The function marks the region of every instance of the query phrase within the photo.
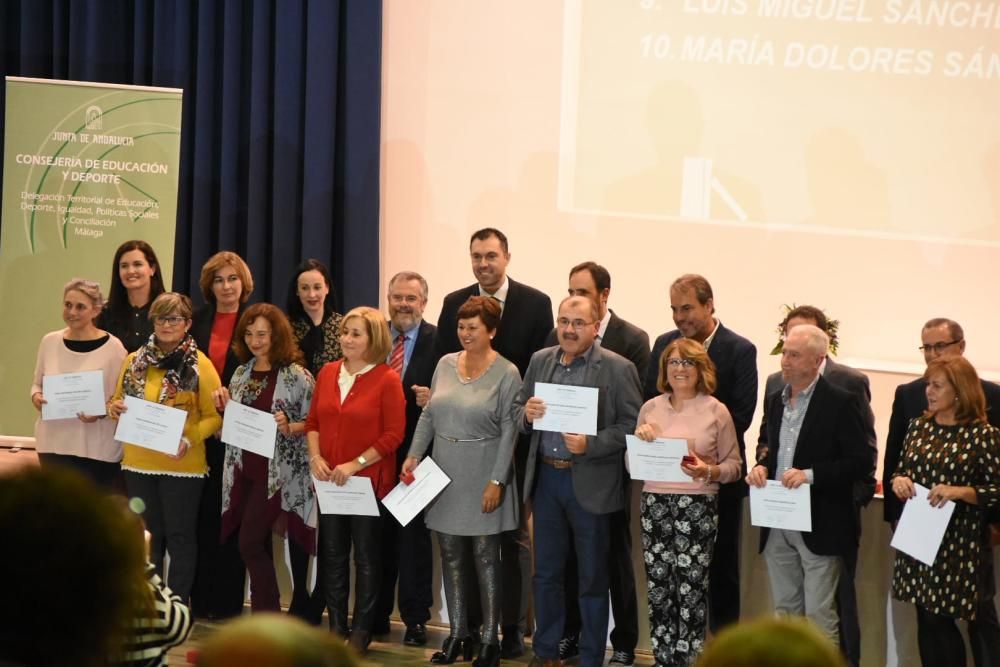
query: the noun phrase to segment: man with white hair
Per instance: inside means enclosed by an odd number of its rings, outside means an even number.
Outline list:
[[[812,531],[806,532],[778,529],[761,529],[761,547],[767,563],[774,607],[778,613],[808,616],[836,645],[839,635],[836,596],[843,555],[850,549],[856,549],[858,537],[857,514],[854,510],[853,490],[855,483],[872,474],[872,461],[864,436],[864,409],[858,396],[833,385],[823,378],[819,371],[829,345],[828,335],[815,325],[802,324],[789,331],[783,347],[781,364],[784,389],[768,397],[765,407],[770,447],[746,477],[751,486],[764,487],[768,479],[781,481],[783,486],[794,489],[808,483],[810,492]]]

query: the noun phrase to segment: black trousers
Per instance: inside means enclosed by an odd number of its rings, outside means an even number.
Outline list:
[[[401,526],[393,516],[389,515],[382,520],[382,572],[380,589],[375,616],[375,627],[386,626],[396,604],[396,588],[398,576],[398,602],[401,619],[408,626],[427,623],[430,618],[430,609],[433,604],[432,573],[432,547],[430,533],[425,524],[422,512],[406,526]]]
[[[205,482],[198,513],[197,534],[198,549],[196,574],[191,594],[192,600],[192,610],[195,616],[220,619],[237,616],[242,613],[245,597],[246,569],[239,552],[239,533],[238,529],[222,543],[219,538],[221,530],[222,480],[225,445],[220,441],[212,437],[206,440],[205,445],[209,474]]]
[[[350,580],[349,561],[353,546],[356,588],[351,633],[370,634],[373,626],[381,576],[381,557],[382,517],[322,514],[319,519],[320,527],[320,556],[323,560],[324,586],[332,631],[344,634],[348,626],[347,617]]]
[[[976,612],[976,619],[968,623],[969,636],[973,660],[976,667],[983,667],[1000,665],[1000,629],[994,597],[996,590],[995,573],[993,565],[993,549],[984,546],[983,557],[980,567],[980,585],[983,591]]]
[[[107,462],[85,457],[54,453],[37,453],[41,467],[60,467],[74,470],[89,479],[103,490],[110,492],[117,491],[122,477],[121,464],[117,462]]]
[[[836,602],[838,610],[839,624],[839,636],[840,648],[850,664],[856,667],[860,667],[861,643],[861,637],[855,583],[855,579],[858,561],[858,547],[848,547],[842,559],[842,571],[838,581],[838,587],[836,593]]]
[[[634,652],[638,641],[638,614],[634,571],[632,559],[631,512],[630,479],[626,474],[625,478],[626,498],[625,510],[611,514],[609,559],[608,563],[610,596],[614,625],[610,638],[614,651]],[[578,602],[578,576],[575,552],[571,551],[566,567],[565,588],[566,611],[563,637],[578,638],[581,627],[581,620]]]
[[[747,493],[745,484],[742,479],[736,482],[721,485],[718,496],[718,512],[719,516],[718,529],[710,568],[709,601],[710,618],[709,627],[713,635],[728,625],[738,623],[740,616],[741,594],[739,568],[740,560],[740,542],[742,518],[743,500]]]

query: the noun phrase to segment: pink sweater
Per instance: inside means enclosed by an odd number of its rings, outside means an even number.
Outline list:
[[[652,493],[705,494],[715,494],[718,490],[718,482],[730,482],[738,479],[741,472],[741,458],[734,425],[726,407],[712,396],[701,394],[684,402],[680,413],[674,409],[667,394],[662,394],[643,404],[638,416],[638,425],[651,424],[657,438],[680,438],[694,440],[693,452],[703,461],[719,466],[719,481],[707,485],[699,481],[676,483],[645,481],[643,491]]]
[[[39,347],[34,377],[29,396],[40,390],[44,395],[43,376],[83,371],[102,370],[106,401],[112,396],[121,367],[127,353],[120,340],[112,335],[99,349],[86,353],[74,352],[68,349],[63,341],[64,329],[48,333],[44,336]],[[114,438],[116,423],[113,419],[100,419],[93,423],[87,424],[76,418],[44,421],[39,417],[35,427],[36,448],[38,452],[71,455],[108,462],[119,462],[122,457],[122,447]]]

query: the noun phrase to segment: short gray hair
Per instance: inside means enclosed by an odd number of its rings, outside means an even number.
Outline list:
[[[827,333],[817,326],[810,324],[802,324],[795,327],[787,333],[788,337],[795,335],[799,335],[805,337],[806,341],[806,346],[809,351],[818,356],[826,356],[829,346],[829,337]]]
[[[103,308],[105,302],[101,291],[100,286],[97,282],[81,278],[73,278],[64,286],[63,297],[70,291],[76,291],[80,292],[89,298],[94,306],[99,309]]]
[[[393,276],[388,283],[387,292],[391,290],[394,284],[398,281],[408,281],[415,280],[420,283],[424,301],[428,300],[429,290],[427,282],[419,273],[411,271],[400,271]]]

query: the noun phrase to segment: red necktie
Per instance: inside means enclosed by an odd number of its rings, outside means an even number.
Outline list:
[[[405,334],[400,334],[395,340],[391,352],[389,363],[390,367],[393,369],[402,377],[403,372],[404,352],[404,348]]]

